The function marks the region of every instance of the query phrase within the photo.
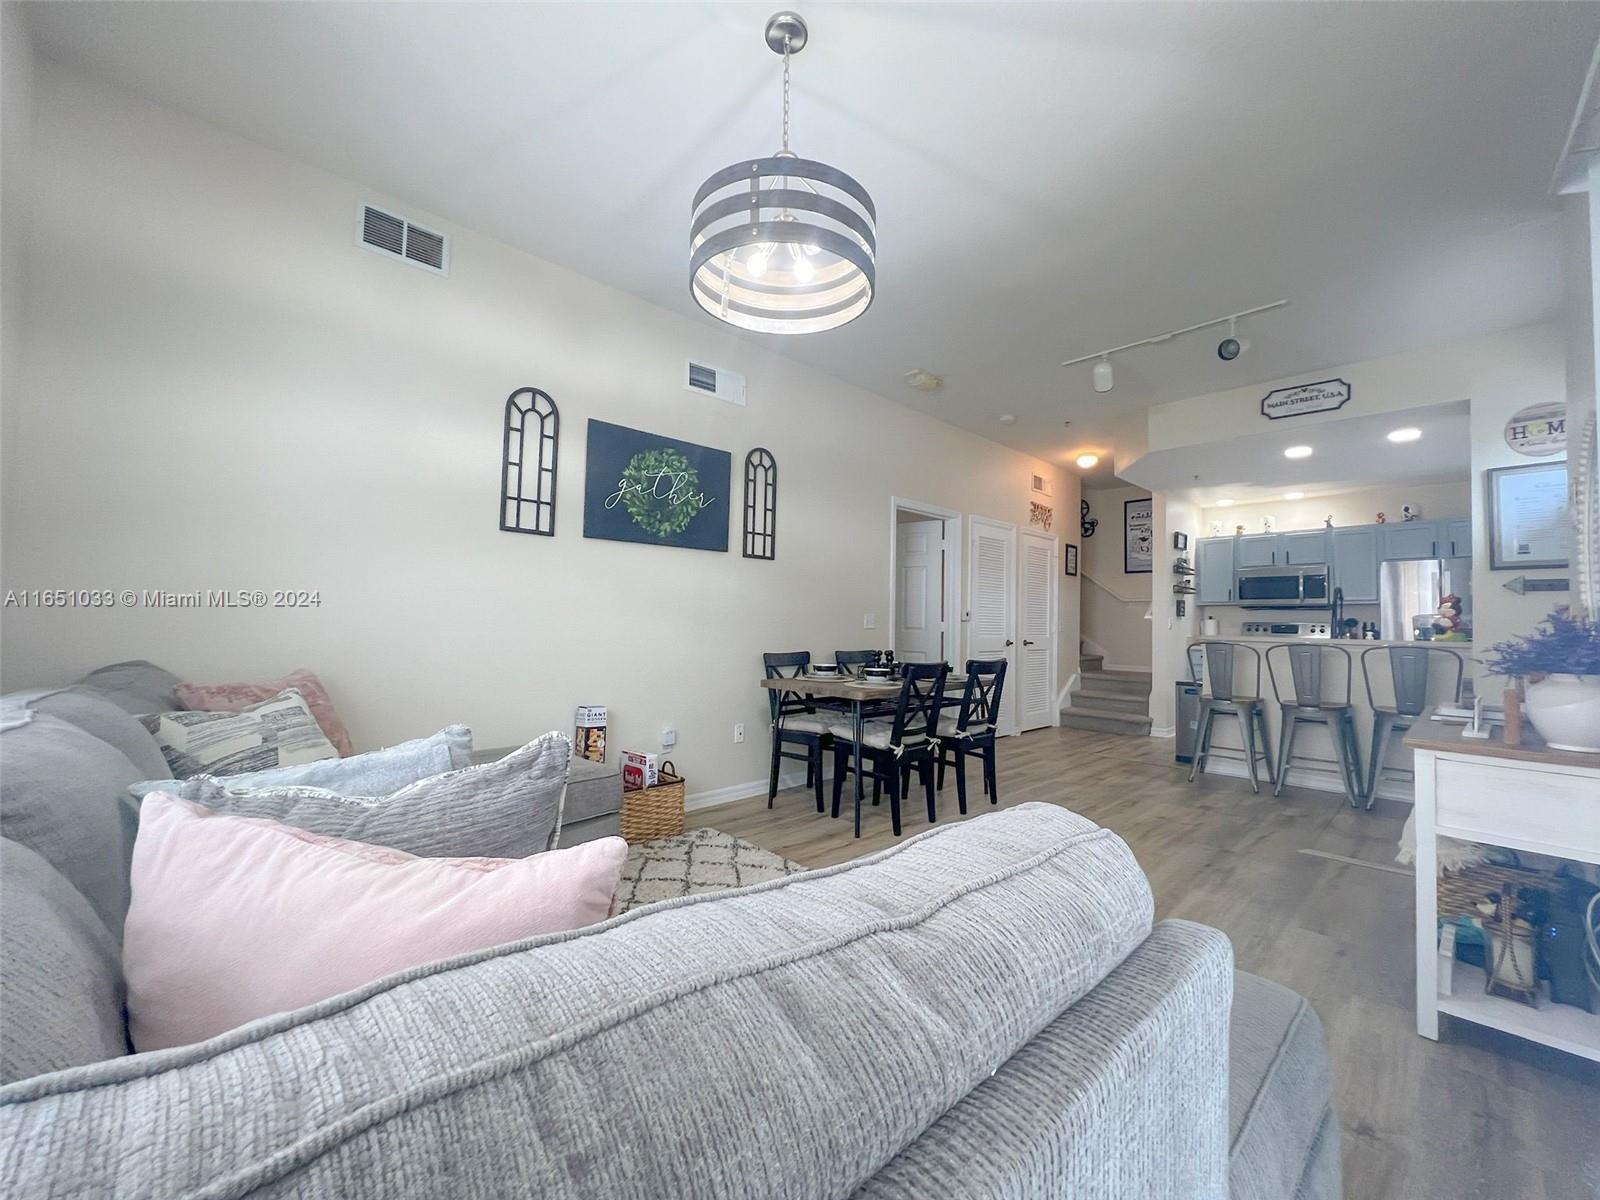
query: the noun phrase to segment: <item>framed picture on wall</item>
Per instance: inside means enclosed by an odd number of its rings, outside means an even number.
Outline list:
[[[1188,535],[1184,532],[1175,532],[1173,535],[1173,549],[1179,551],[1184,551],[1188,549],[1189,542]]]
[[[1490,534],[1490,568],[1497,571],[1530,568],[1566,568],[1569,564],[1568,465],[1563,461],[1493,469],[1486,472]]]
[[[1153,502],[1150,497],[1124,501],[1125,573],[1151,573],[1153,569]]]
[[[1066,543],[1064,547],[1064,568],[1066,576],[1078,576],[1078,560],[1079,548],[1077,544]]]

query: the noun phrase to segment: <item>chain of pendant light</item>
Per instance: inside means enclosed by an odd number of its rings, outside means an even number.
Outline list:
[[[791,39],[789,34],[785,34],[783,46],[782,115],[782,150],[786,155],[790,149],[790,56]]]

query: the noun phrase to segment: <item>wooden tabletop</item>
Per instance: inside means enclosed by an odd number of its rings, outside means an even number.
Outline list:
[[[1408,748],[1442,753],[1463,754],[1600,770],[1600,755],[1549,749],[1524,714],[1522,742],[1519,746],[1506,746],[1503,741],[1503,726],[1493,725],[1488,739],[1471,739],[1462,736],[1467,725],[1431,720],[1434,709],[1429,708],[1419,717],[1403,742]]]
[[[814,676],[800,676],[787,678],[765,678],[759,681],[761,687],[771,690],[791,692],[817,697],[853,700],[870,700],[888,698],[898,695],[901,688],[901,679],[865,680],[847,676],[832,677]],[[965,684],[966,676],[953,674],[946,677],[946,689],[952,684]]]

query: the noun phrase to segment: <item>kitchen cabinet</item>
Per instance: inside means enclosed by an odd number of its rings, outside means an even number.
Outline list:
[[[1345,603],[1376,603],[1379,599],[1379,526],[1371,525],[1337,529],[1330,534],[1332,583],[1341,590]]]
[[[1279,553],[1276,561],[1280,564],[1299,565],[1311,565],[1327,563],[1330,559],[1326,531],[1287,533],[1279,535]]]
[[[1439,523],[1439,547],[1438,552],[1441,557],[1470,557],[1473,552],[1472,528],[1470,519],[1451,519]]]
[[[1196,557],[1197,579],[1196,604],[1230,604],[1234,598],[1234,537],[1204,539],[1198,540]]]
[[[1279,534],[1262,534],[1239,537],[1235,539],[1234,566],[1240,568],[1277,565],[1279,561]]]
[[[1384,561],[1425,559],[1439,557],[1437,524],[1433,522],[1414,521],[1379,526],[1381,557]]]

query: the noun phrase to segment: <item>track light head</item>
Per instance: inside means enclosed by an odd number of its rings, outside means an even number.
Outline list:
[[[1108,393],[1114,388],[1114,378],[1112,365],[1108,356],[1102,356],[1093,369],[1093,387],[1096,393]]]
[[[1237,334],[1237,318],[1231,318],[1229,322],[1229,334],[1217,345],[1217,357],[1224,362],[1231,362],[1237,359],[1250,348],[1250,342],[1246,339],[1240,339]]]

